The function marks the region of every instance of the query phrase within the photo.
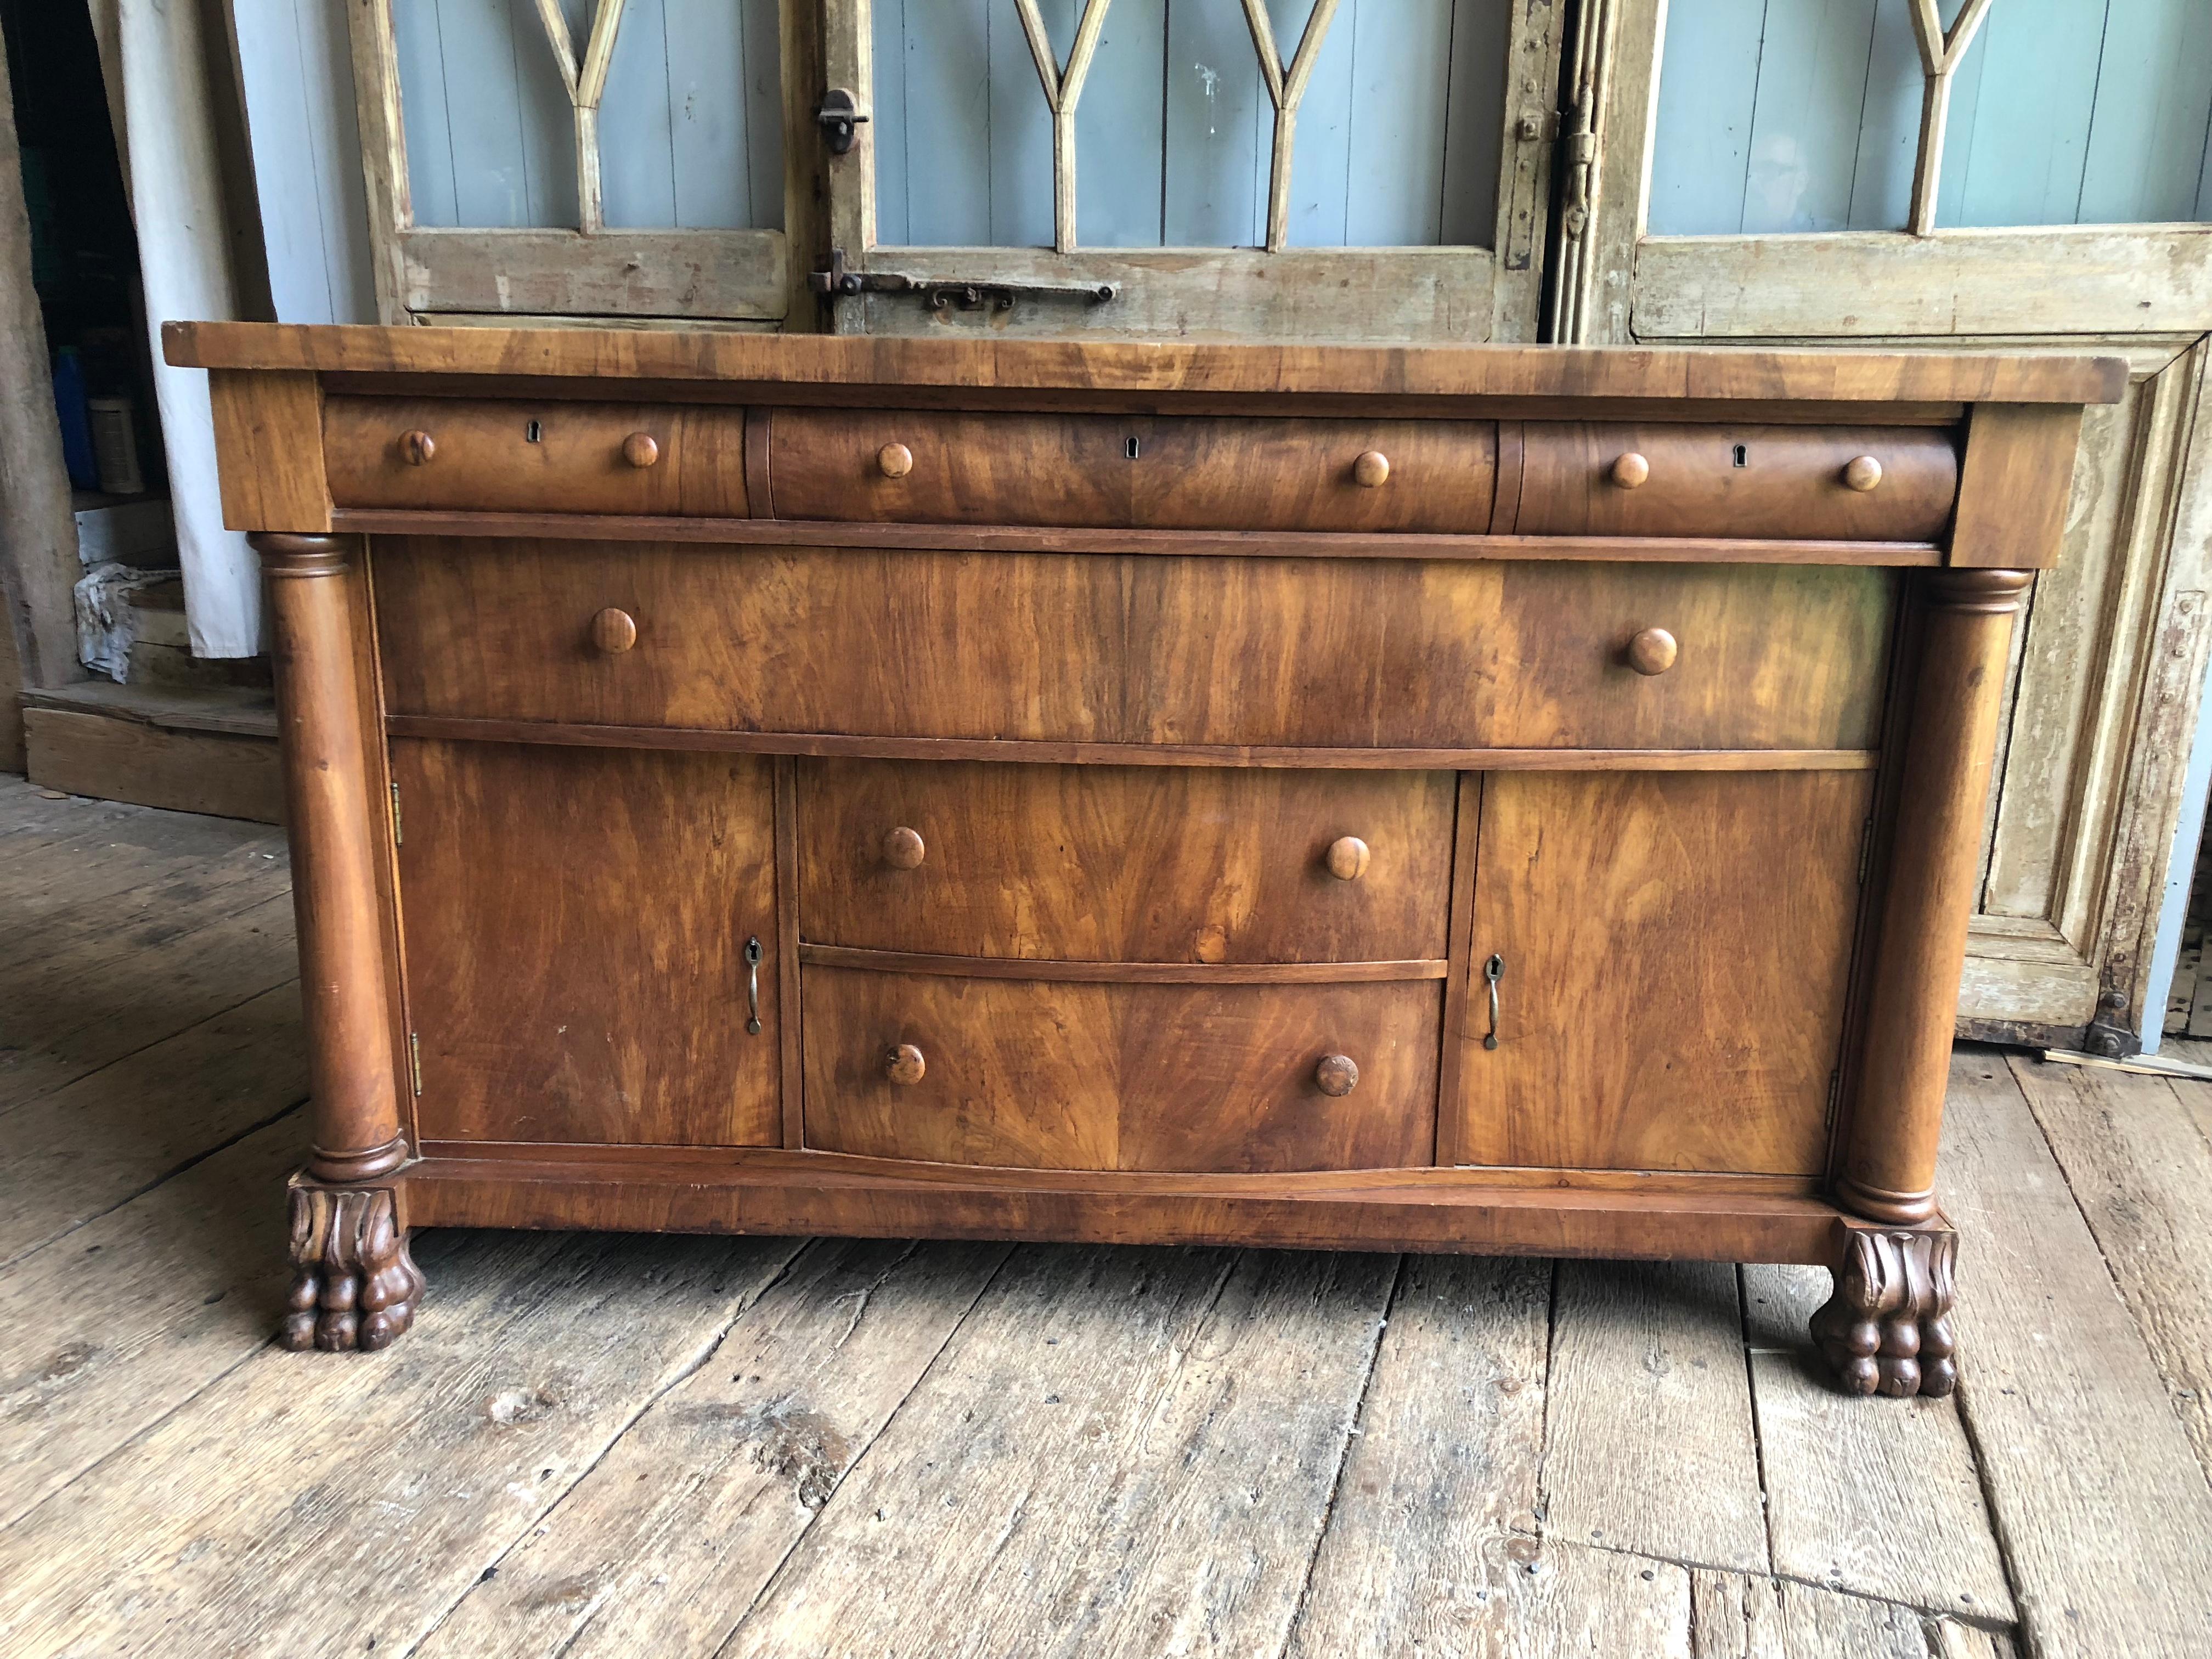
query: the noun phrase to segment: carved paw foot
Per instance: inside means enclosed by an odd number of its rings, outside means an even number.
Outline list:
[[[1835,1292],[1811,1319],[1811,1334],[1840,1386],[1850,1394],[1901,1396],[1949,1395],[1956,1386],[1955,1346],[1949,1322],[1958,1235],[1947,1228],[1906,1230],[1850,1226],[1843,1260],[1835,1270]]]
[[[425,1282],[409,1254],[406,1232],[398,1225],[394,1192],[391,1188],[336,1188],[295,1178],[290,1188],[290,1254],[295,1272],[281,1338],[287,1348],[376,1351],[386,1346],[410,1327]]]

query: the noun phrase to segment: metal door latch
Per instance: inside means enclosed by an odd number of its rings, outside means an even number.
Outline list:
[[[851,150],[856,140],[858,125],[867,123],[871,117],[859,110],[852,94],[844,88],[832,88],[827,91],[814,117],[823,131],[825,143],[831,154],[843,155]]]
[[[1113,283],[1022,283],[990,278],[945,279],[923,277],[895,271],[849,270],[842,248],[833,248],[830,268],[809,273],[809,287],[815,294],[848,297],[864,293],[913,294],[924,299],[933,310],[1012,310],[1019,300],[1073,299],[1096,305],[1116,299],[1120,287]]]
[[[1487,990],[1489,1021],[1489,1029],[1483,1040],[1483,1047],[1487,1050],[1496,1050],[1499,1045],[1499,995],[1498,984],[1504,972],[1504,959],[1501,954],[1493,954],[1487,959],[1483,970]]]

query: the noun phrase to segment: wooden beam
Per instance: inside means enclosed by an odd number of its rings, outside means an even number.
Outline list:
[[[405,295],[407,264],[402,238],[413,222],[391,0],[361,0],[348,8],[350,47],[379,321],[398,325],[409,320]]]
[[[1291,64],[1285,71],[1263,0],[1243,0],[1243,9],[1264,79],[1274,109],[1268,211],[1265,246],[1271,252],[1286,248],[1289,196],[1297,112],[1339,0],[1316,0]]]
[[[6,596],[24,685],[56,686],[87,678],[76,651],[73,590],[80,571],[69,480],[63,455],[42,312],[33,283],[30,236],[11,89],[0,74],[0,592]]]

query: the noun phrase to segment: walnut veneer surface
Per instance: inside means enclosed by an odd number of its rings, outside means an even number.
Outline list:
[[[1936,1207],[1933,1152],[2012,617],[2056,549],[2081,404],[2118,396],[2120,364],[2050,357],[1041,344],[191,325],[168,330],[170,360],[211,368],[228,514],[261,548],[270,586],[317,1098],[317,1152],[294,1185],[295,1342],[377,1347],[404,1329],[422,1289],[404,1240],[421,1224],[1037,1237],[1817,1261],[1848,1267],[1817,1328],[1846,1387],[1904,1394],[1949,1389],[1952,1231]]]

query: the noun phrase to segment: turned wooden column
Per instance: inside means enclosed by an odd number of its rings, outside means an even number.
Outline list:
[[[1933,1177],[2014,617],[2032,579],[2028,571],[1948,568],[1923,576],[1920,651],[1887,882],[1872,975],[1856,1107],[1836,1191],[1844,1207],[1876,1221],[1905,1225],[1925,1221],[1936,1213]]]
[[[334,537],[266,532],[252,536],[267,584],[312,1093],[313,1149],[307,1173],[325,1182],[360,1182],[384,1174],[405,1161],[376,880],[375,848],[356,662],[356,641],[344,576],[353,549],[349,541]]]

